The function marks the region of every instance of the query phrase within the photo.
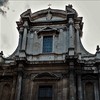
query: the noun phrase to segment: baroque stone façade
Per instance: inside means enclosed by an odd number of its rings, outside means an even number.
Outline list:
[[[100,100],[100,50],[99,46],[97,46],[97,50],[95,54],[91,54],[85,50],[81,42],[81,38],[83,33],[82,30],[83,26],[82,17],[78,17],[76,10],[72,8],[72,5],[67,5],[69,6],[66,6],[65,10],[53,9],[50,8],[38,11],[34,13],[32,13],[30,9],[29,9],[21,14],[20,22],[19,20],[17,23],[19,35],[19,43],[17,48],[14,53],[10,56],[6,58],[3,57],[3,52],[0,53],[0,100]],[[52,43],[51,48],[46,47],[46,48],[52,50],[49,52],[43,52],[44,41],[44,37],[48,37],[49,35],[49,40],[52,36]],[[45,89],[49,89],[51,94],[50,96],[47,96],[46,93],[41,95],[38,93],[41,93],[40,89],[44,92],[48,91]]]

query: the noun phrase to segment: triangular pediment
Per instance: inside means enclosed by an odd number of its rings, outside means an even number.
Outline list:
[[[49,27],[45,27],[40,30],[38,31],[47,31],[56,30],[56,29]]]
[[[53,32],[57,34],[59,33],[59,30],[58,30],[54,28],[49,27],[45,27],[41,29],[36,33],[39,35],[43,33],[52,32]],[[54,33],[52,33],[52,34],[53,34]]]
[[[46,79],[44,80],[49,79],[58,79],[60,78],[56,75],[52,73],[46,72],[38,74],[33,78],[33,80],[37,80]]]

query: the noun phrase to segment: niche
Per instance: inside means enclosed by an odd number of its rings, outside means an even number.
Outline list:
[[[11,92],[11,88],[9,84],[5,84],[3,87],[1,98],[1,100],[10,100]]]

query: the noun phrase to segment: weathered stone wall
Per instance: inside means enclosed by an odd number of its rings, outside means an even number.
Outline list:
[[[15,92],[15,87],[16,83],[14,82],[17,81],[13,79],[6,76],[3,76],[0,80],[0,100],[14,100]]]
[[[24,79],[23,83],[22,92],[22,97],[21,95],[22,99],[23,100],[38,100],[38,91],[39,85],[52,85],[53,87],[53,100],[67,100],[68,96],[68,85],[66,84],[68,84],[67,80],[69,79],[65,78],[67,79],[63,79],[56,81],[58,80],[54,80],[42,81],[41,80],[35,81],[27,79]]]

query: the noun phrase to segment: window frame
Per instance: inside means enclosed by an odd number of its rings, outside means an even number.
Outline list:
[[[92,93],[93,91],[92,97],[93,95],[93,100],[95,100],[95,90],[94,83],[89,81],[90,82],[86,82],[84,85],[84,96],[85,100],[89,100],[87,98],[88,95],[86,95],[91,93],[88,92],[87,94],[87,89],[86,88],[88,84],[89,86],[89,84],[93,86],[93,90]]]
[[[82,80],[82,85],[83,91],[82,89],[83,99],[86,99],[86,95],[85,88],[86,83],[92,83],[94,87],[93,86],[94,90],[93,93],[94,91],[94,100],[100,100],[97,98],[99,98],[97,94],[99,93],[98,87],[98,83],[95,79],[91,80],[90,79],[86,80]]]
[[[54,36],[52,35],[43,35],[42,48],[42,53],[47,54],[48,53],[52,53],[53,51],[53,46],[54,38],[53,40]],[[52,40],[49,42],[52,42],[51,47],[51,51],[48,51],[44,50],[44,37],[52,37]]]
[[[33,91],[34,95],[35,96],[33,96],[35,100],[38,100],[38,92],[39,86],[43,85],[47,85],[48,87],[48,85],[52,86],[52,100],[55,100],[57,93],[58,92],[54,90],[56,89],[57,90],[56,80],[54,81],[55,80],[51,80],[47,82],[48,81],[38,81],[40,80],[36,81],[38,80],[34,81],[34,93]]]
[[[52,85],[39,85],[39,87],[38,87],[38,100],[42,100],[43,99],[43,100],[52,100],[53,99],[53,86]],[[44,96],[41,96],[41,93],[40,93],[41,90],[43,92],[44,91],[44,94],[43,94]],[[51,95],[50,96],[48,95],[49,92],[51,92]],[[48,94],[47,91],[48,91]],[[51,89],[51,90],[50,89]],[[48,90],[49,90],[49,91]]]

